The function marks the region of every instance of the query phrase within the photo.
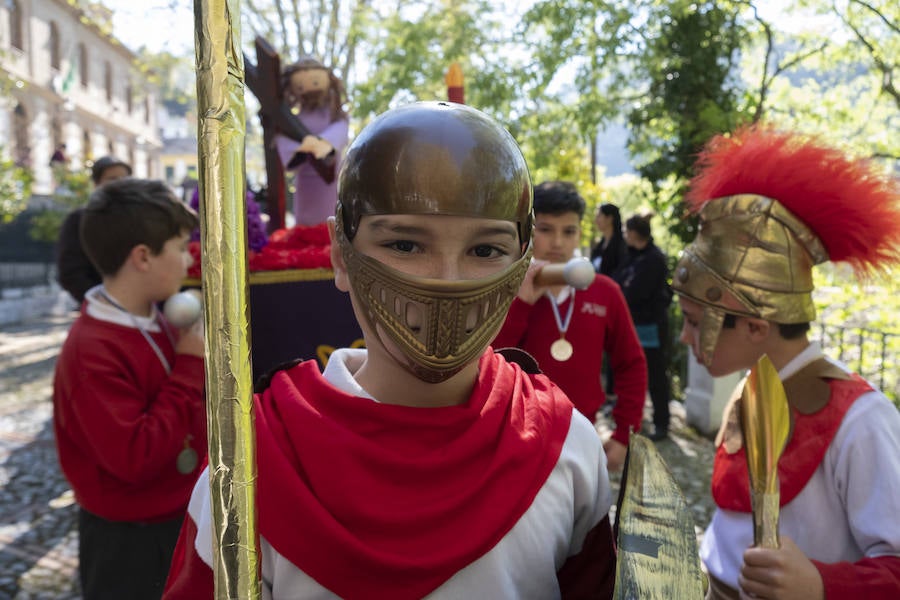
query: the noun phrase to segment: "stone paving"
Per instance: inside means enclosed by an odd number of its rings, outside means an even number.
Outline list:
[[[19,600],[80,598],[77,583],[77,540],[74,527],[76,510],[69,488],[59,470],[53,437],[51,396],[53,370],[59,349],[74,315],[46,317],[0,328],[0,598]]]
[[[57,354],[75,313],[62,316],[37,318],[22,324],[0,326],[0,600],[74,600],[80,598],[77,580],[77,553],[76,510],[70,490],[58,467],[53,436],[51,399],[53,370]],[[693,511],[698,536],[711,517],[712,509],[709,487],[713,450],[711,442],[684,425],[684,413],[680,404],[672,402],[673,418],[670,438],[657,445],[666,460]],[[603,431],[607,424],[601,420],[597,428]]]

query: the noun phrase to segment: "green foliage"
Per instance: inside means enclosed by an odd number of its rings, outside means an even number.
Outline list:
[[[711,136],[733,130],[741,121],[735,109],[739,95],[738,82],[732,76],[743,30],[737,18],[738,10],[726,3],[705,2],[673,7],[673,12],[659,16],[661,27],[648,39],[644,60],[636,66],[636,74],[649,81],[649,90],[635,104],[629,115],[631,130],[629,149],[636,158],[638,172],[653,184],[656,194],[652,203],[656,212],[666,218],[673,233],[686,242],[693,238],[695,221],[678,218],[684,209],[681,201],[698,152]]]
[[[900,53],[900,9],[896,3],[885,0],[828,2],[803,0],[786,7],[792,17],[792,31],[780,31],[763,19],[758,19],[759,28],[746,40],[740,74],[745,81],[761,83],[748,89],[744,111],[756,113],[755,117],[789,128],[820,135],[865,156],[881,160],[894,169],[900,157],[900,138],[893,134],[900,125],[900,96],[895,83],[900,75],[895,57]],[[810,24],[804,28],[797,28],[799,23]]]
[[[11,160],[5,157],[0,148],[0,223],[8,223],[26,208],[31,194],[32,175],[30,171],[17,165]]]
[[[814,271],[815,291],[813,295],[818,315],[812,331],[812,338],[822,340],[825,353],[845,363],[877,386],[900,407],[900,374],[895,367],[900,361],[900,327],[895,316],[900,313],[900,285],[895,272],[888,272],[882,276],[865,281],[858,281],[847,267],[839,265],[824,265]]]
[[[503,122],[516,92],[514,81],[507,73],[515,66],[510,60],[509,51],[513,42],[487,0],[466,0],[453,2],[416,3],[417,10],[398,11],[384,16],[372,38],[371,70],[367,78],[355,85],[352,102],[354,114],[364,121],[397,104],[418,100],[443,100],[448,98],[444,75],[452,62],[459,62],[465,79],[466,102],[496,115]]]
[[[189,58],[175,55],[168,52],[153,53],[142,49],[139,54],[139,59],[136,64],[149,83],[157,87],[160,99],[162,103],[170,114],[183,117],[196,112],[196,85],[193,78],[193,64]]]
[[[38,212],[30,219],[29,237],[37,241],[52,243],[58,239],[61,226],[67,215],[71,210],[87,203],[92,189],[92,184],[89,172],[68,171],[62,173],[62,178],[56,192],[53,196],[53,205]]]

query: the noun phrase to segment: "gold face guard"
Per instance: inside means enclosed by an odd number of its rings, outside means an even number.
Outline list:
[[[509,306],[516,295],[530,263],[531,245],[523,256],[504,270],[488,278],[456,281],[415,277],[386,266],[378,261],[355,251],[338,226],[337,231],[342,254],[356,301],[373,334],[380,337],[383,330],[407,359],[401,364],[418,378],[430,383],[439,383],[454,375],[483,352],[504,322]]]
[[[700,229],[696,238],[684,251],[675,271],[673,290],[705,306],[700,325],[700,357],[706,366],[710,364],[725,314],[733,314],[764,319],[778,323],[803,323],[815,320],[815,310],[812,300],[812,267],[828,260],[826,249],[812,231],[776,200],[753,194],[744,194],[710,200],[700,211]]]

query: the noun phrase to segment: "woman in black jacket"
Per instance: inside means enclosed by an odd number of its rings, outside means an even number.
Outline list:
[[[648,388],[653,406],[654,432],[648,436],[655,441],[667,438],[670,418],[669,405],[671,394],[671,384],[668,372],[668,308],[672,299],[666,255],[653,242],[650,225],[651,215],[641,216],[636,215],[626,221],[624,238],[628,247],[628,259],[625,265],[615,273],[614,278],[619,282],[629,307],[633,321],[646,356],[648,372]]]
[[[622,232],[622,222],[619,209],[615,204],[605,203],[598,207],[594,221],[601,235],[601,239],[591,250],[590,259],[595,269],[598,273],[612,277],[614,272],[626,263],[628,251]]]

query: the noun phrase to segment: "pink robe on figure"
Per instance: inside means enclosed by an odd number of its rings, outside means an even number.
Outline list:
[[[339,169],[343,151],[348,141],[348,121],[345,117],[330,123],[331,111],[327,106],[310,111],[302,111],[299,115],[300,120],[310,133],[318,136],[329,142],[336,149],[335,180],[331,183],[326,183],[311,165],[308,159],[295,168],[295,179],[296,191],[294,197],[293,212],[297,225],[316,225],[325,222],[329,216],[334,215],[337,198],[337,173]],[[277,149],[283,165],[287,167],[301,143],[278,133],[276,137]]]

